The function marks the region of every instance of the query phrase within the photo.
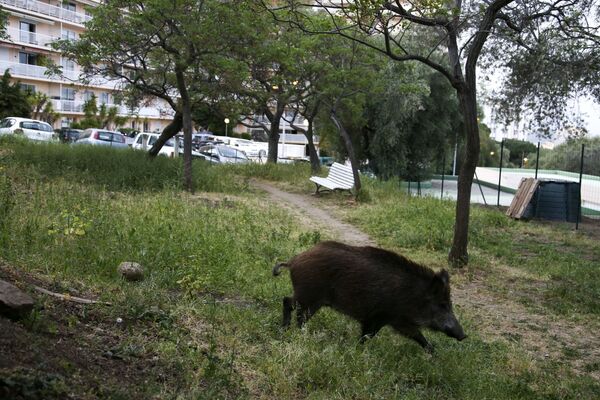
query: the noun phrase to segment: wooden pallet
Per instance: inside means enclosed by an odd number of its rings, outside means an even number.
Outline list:
[[[510,217],[516,219],[520,219],[523,215],[528,206],[531,201],[533,196],[539,185],[539,180],[532,178],[522,178],[517,191],[506,213]]]

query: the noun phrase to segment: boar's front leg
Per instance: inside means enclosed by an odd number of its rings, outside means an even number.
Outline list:
[[[407,335],[410,338],[414,340],[422,346],[427,352],[432,353],[434,352],[434,348],[432,344],[425,338],[421,332],[417,330]]]
[[[377,320],[368,320],[362,322],[362,329],[361,336],[359,342],[362,343],[376,335],[383,326],[384,324]]]

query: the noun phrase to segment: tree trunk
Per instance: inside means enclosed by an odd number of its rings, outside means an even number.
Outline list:
[[[280,122],[284,111],[284,107],[278,102],[277,107],[270,122],[270,129],[268,141],[268,155],[267,162],[272,163],[277,163],[278,158],[278,154],[279,132]]]
[[[157,156],[160,150],[167,141],[175,136],[178,132],[182,130],[183,124],[183,120],[181,111],[176,111],[174,118],[163,130],[163,131],[157,140],[148,152],[149,156],[153,158],[153,157]]]
[[[191,150],[192,140],[192,132],[193,128],[191,114],[191,102],[185,81],[183,70],[180,68],[176,67],[177,88],[180,94],[182,114],[182,121],[184,136],[183,169],[183,181],[184,187],[188,192],[194,192],[192,174],[192,154]]]
[[[320,172],[321,167],[319,158],[314,144],[313,137],[313,120],[309,118],[308,123],[308,129],[304,133],[307,139],[308,145],[309,154],[311,166],[311,171],[316,174],[316,173]]]
[[[350,159],[354,180],[356,193],[355,195],[357,196],[361,188],[360,177],[358,171],[358,166],[352,142],[350,136],[339,119],[337,117],[335,107],[333,107],[330,112],[330,118],[338,130],[344,142],[346,150]]]
[[[462,164],[459,171],[458,182],[458,189],[453,243],[449,255],[449,262],[456,267],[462,267],[468,263],[468,241],[471,187],[480,151],[480,144],[476,102],[475,88],[466,85],[461,88],[457,89],[460,107],[465,125],[466,142],[465,151]]]

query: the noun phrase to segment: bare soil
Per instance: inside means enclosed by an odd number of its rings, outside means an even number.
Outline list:
[[[490,285],[500,277],[507,285],[511,285],[511,280],[527,281],[525,285],[533,288],[547,284],[521,270],[504,265],[498,265],[492,272],[499,275],[492,278],[476,268],[454,272],[465,276],[457,276],[453,285],[453,300],[459,310],[475,322],[482,336],[489,341],[500,341],[513,345],[530,356],[541,367],[549,360],[562,364],[575,373],[590,376],[600,382],[600,323],[597,319],[586,321],[585,326],[546,312],[543,307],[527,307],[518,301],[519,297],[528,297],[530,293],[519,293],[509,289],[506,296],[491,290]],[[322,204],[327,200],[317,202],[314,196],[285,192],[266,182],[252,182],[255,187],[267,192],[270,201],[291,210],[298,218],[298,222],[308,227],[324,229],[336,240],[356,245],[375,245],[374,241],[358,229],[340,220],[343,210],[337,210],[332,201],[325,209]],[[586,223],[586,235],[600,233],[589,228]]]
[[[21,321],[13,321],[0,316],[0,399],[79,399],[116,398],[129,398],[144,399],[148,387],[159,387],[167,383],[174,386],[181,375],[176,368],[152,354],[127,352],[124,344],[131,330],[145,332],[148,336],[153,334],[151,327],[137,321],[124,321],[120,323],[107,317],[105,312],[99,312],[98,307],[107,307],[102,305],[85,305],[53,298],[31,290],[32,285],[38,285],[52,290],[52,283],[46,282],[13,267],[0,264],[0,278],[13,283],[36,299],[37,307],[29,317]],[[77,292],[78,296],[93,298],[94,294]]]

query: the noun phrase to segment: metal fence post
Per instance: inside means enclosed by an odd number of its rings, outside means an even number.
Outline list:
[[[499,167],[498,189],[497,198],[497,205],[499,208],[500,204],[500,200],[501,184],[502,167],[503,159],[504,139],[503,137],[501,144],[501,149]]]
[[[536,180],[538,176],[539,161],[540,145],[540,144],[539,140],[537,146],[536,161],[535,178]]]
[[[445,152],[444,150],[442,165],[442,175],[441,190],[441,194],[440,199],[443,199],[444,182],[445,178]]]
[[[577,217],[576,224],[576,230],[578,230],[580,220],[581,216],[582,194],[582,180],[584,161],[584,157],[585,145],[586,144],[582,143],[581,156],[580,164],[579,185],[579,200]]]

